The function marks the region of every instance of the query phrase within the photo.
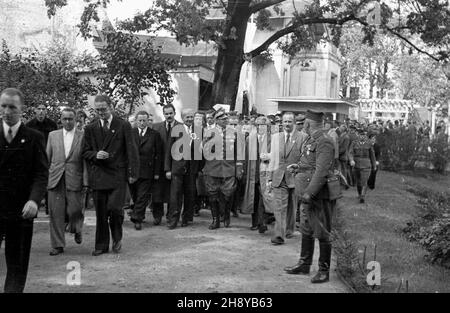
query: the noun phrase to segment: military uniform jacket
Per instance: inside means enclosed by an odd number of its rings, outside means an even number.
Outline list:
[[[83,157],[88,161],[89,186],[95,190],[117,189],[121,183],[125,182],[128,177],[139,178],[139,156],[138,147],[135,136],[133,135],[130,123],[114,116],[108,131],[103,130],[100,120],[96,120],[85,128],[85,132],[83,140]],[[104,160],[97,159],[96,154],[102,150],[109,153],[109,158]]]
[[[240,141],[236,139],[236,135],[232,133],[223,131],[220,127],[216,126],[214,129],[206,131],[203,146],[203,150],[205,158],[205,164],[203,169],[203,173],[208,176],[224,178],[231,177],[236,177],[239,171],[243,172],[243,161],[245,158],[245,139]],[[217,155],[221,154],[221,159],[211,159],[209,151],[213,154],[216,154],[216,149],[221,149],[221,153],[217,153]],[[238,145],[242,145],[239,149],[243,154],[242,156],[238,151]],[[227,159],[227,155],[231,157],[230,152],[232,155],[232,159]],[[216,136],[220,136],[220,138],[216,138]]]
[[[365,137],[360,137],[352,142],[350,146],[349,153],[349,160],[355,162],[355,169],[363,169],[374,168],[376,163],[374,150],[372,144],[367,137],[363,136]]]
[[[27,201],[32,200],[39,205],[45,195],[48,177],[48,162],[44,144],[44,136],[37,131],[27,127],[21,124],[16,135],[10,144],[6,141],[1,119],[0,121],[0,218],[17,218],[21,216],[23,207]]]
[[[334,159],[334,144],[332,139],[328,136],[324,135],[324,131],[320,130],[311,135],[303,144],[301,154],[299,165],[299,172],[296,176],[295,180],[296,186],[296,193],[300,196],[306,193],[317,199],[328,199],[328,190],[326,184],[327,178],[332,170]]]

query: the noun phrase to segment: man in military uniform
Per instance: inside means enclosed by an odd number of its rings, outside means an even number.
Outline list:
[[[241,179],[243,174],[243,162],[237,159],[237,148],[239,140],[236,141],[235,132],[228,130],[226,132],[227,116],[223,110],[218,110],[215,115],[216,127],[206,131],[203,149],[205,160],[205,164],[203,171],[205,178],[205,183],[209,198],[213,219],[209,229],[215,229],[220,228],[220,216],[222,210],[224,217],[224,226],[229,228],[230,222],[230,212],[233,198],[237,185],[237,179]],[[245,144],[245,141],[240,143]]]
[[[304,129],[310,136],[302,146],[301,157],[299,163],[288,166],[288,169],[294,172],[299,172],[296,176],[296,193],[301,199],[301,230],[302,236],[300,260],[296,265],[283,269],[290,274],[309,274],[313,258],[314,246],[314,237],[319,240],[320,253],[319,260],[319,271],[311,280],[312,283],[321,283],[329,281],[329,274],[331,258],[331,245],[330,236],[332,224],[332,219],[336,201],[329,199],[327,184],[327,178],[333,168],[334,154],[334,145],[332,139],[324,133],[323,124],[323,113],[307,111]]]
[[[350,165],[354,168],[355,182],[357,189],[359,199],[361,204],[365,202],[365,196],[367,189],[367,182],[369,178],[371,171],[376,171],[376,163],[374,150],[373,145],[367,136],[365,130],[362,128],[358,128],[358,135],[357,139],[353,141],[350,145],[349,151],[349,155]]]

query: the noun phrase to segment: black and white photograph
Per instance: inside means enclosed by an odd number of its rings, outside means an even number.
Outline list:
[[[299,305],[295,294],[344,294],[450,293],[450,0],[0,0],[0,293],[57,294],[87,293],[156,294],[149,301],[158,301],[159,294],[170,294],[159,300],[168,309],[194,311],[247,310],[281,310],[281,302]]]

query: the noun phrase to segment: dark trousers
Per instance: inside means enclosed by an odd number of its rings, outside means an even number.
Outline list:
[[[145,218],[145,212],[150,200],[150,195],[152,184],[151,179],[139,178],[134,184],[130,184],[129,186],[131,197],[133,201],[134,205],[133,210],[131,214],[131,218],[133,222],[137,222],[141,223]]]
[[[126,196],[126,189],[127,185],[125,181],[118,188],[109,190],[93,190],[93,196],[96,213],[96,228],[95,249],[105,251],[109,250],[110,234],[109,229],[111,232],[113,242],[119,242],[122,238],[122,227],[124,216],[123,204]]]
[[[26,281],[28,269],[30,252],[33,232],[33,220],[24,220],[20,218],[14,219],[6,219],[0,218],[0,247],[1,247],[3,239],[5,240],[5,252],[7,271],[4,289],[4,293],[22,293],[24,289]]]
[[[260,183],[258,182],[259,183],[255,183],[255,187],[254,206],[254,210],[252,214],[252,225],[253,227],[266,225],[265,224],[264,211],[265,213],[264,206],[262,196],[260,188]]]
[[[194,210],[193,210],[195,186],[195,176],[188,173],[184,175],[172,175],[172,178],[170,190],[170,205],[168,210],[168,214],[169,224],[176,225],[180,219],[180,215],[182,215],[182,221],[184,222],[193,221]]]

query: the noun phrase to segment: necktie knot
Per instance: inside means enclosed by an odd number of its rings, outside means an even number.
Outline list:
[[[13,134],[12,129],[10,126],[9,128],[6,135],[6,139],[8,143],[11,143],[13,139]]]

